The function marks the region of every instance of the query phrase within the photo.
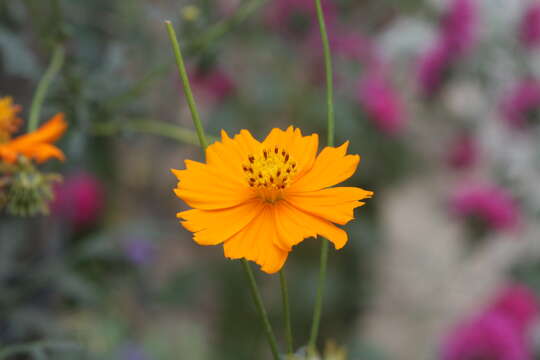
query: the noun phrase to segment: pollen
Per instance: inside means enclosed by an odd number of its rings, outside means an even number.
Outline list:
[[[251,154],[247,157],[247,161],[243,165],[243,169],[250,187],[261,190],[269,190],[270,193],[264,191],[260,193],[269,200],[276,200],[276,192],[284,189],[288,187],[297,171],[297,164],[287,151],[277,146],[270,148],[265,148],[258,154]]]

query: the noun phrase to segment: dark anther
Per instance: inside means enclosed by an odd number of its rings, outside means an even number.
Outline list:
[[[268,155],[266,150],[264,150],[263,153],[265,159],[267,159],[267,157]]]
[[[276,155],[277,153],[278,155],[279,149],[278,151],[278,147],[275,147],[274,151]]]
[[[286,163],[289,159],[289,154],[286,154],[285,157],[285,161]]]
[[[260,172],[258,175],[259,178],[263,178],[262,174]]]
[[[286,152],[283,150],[281,153],[282,156],[285,156]]]
[[[269,179],[272,184],[274,181],[273,177],[271,175]]]
[[[279,177],[281,173],[281,172],[279,169],[276,174],[276,177]]]
[[[253,156],[249,156],[249,160],[251,164],[252,163],[253,164],[255,159],[254,158]]]

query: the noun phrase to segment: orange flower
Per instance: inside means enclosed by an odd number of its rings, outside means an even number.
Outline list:
[[[0,100],[0,143],[7,142],[11,138],[11,134],[17,131],[22,121],[17,115],[21,111],[21,107],[13,104],[13,99],[10,97],[2,97]]]
[[[222,130],[222,140],[210,145],[206,151],[207,163],[185,160],[186,170],[172,170],[179,180],[175,194],[193,208],[177,214],[185,228],[194,233],[193,240],[200,245],[215,245],[223,243],[225,257],[233,259],[245,258],[259,264],[263,272],[272,273],[280,270],[293,246],[310,237],[323,236],[332,242],[337,250],[342,248],[348,240],[347,232],[333,224],[345,225],[354,217],[353,209],[365,204],[359,200],[371,197],[373,192],[354,187],[331,187],[354,175],[360,159],[359,155],[346,155],[348,142],[336,148],[327,146],[317,157],[318,135],[302,136],[301,130],[290,127],[285,131],[274,128],[262,143],[253,138],[249,131],[243,130],[232,139]]]
[[[65,157],[62,151],[52,144],[61,137],[67,128],[67,124],[64,119],[64,114],[59,113],[52,118],[35,131],[15,138],[5,143],[0,143],[0,159],[8,163],[14,163],[20,154],[41,163],[51,158],[56,158],[63,161]]]

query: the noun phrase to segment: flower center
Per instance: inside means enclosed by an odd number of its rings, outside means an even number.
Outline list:
[[[297,172],[297,164],[286,150],[276,146],[273,148],[265,148],[259,155],[250,154],[247,161],[243,166],[249,186],[257,190],[260,196],[266,201],[273,202],[281,198],[281,191],[290,185],[292,179]]]

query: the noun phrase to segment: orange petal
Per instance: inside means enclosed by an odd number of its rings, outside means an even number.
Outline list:
[[[222,243],[241,230],[257,216],[264,207],[263,203],[258,200],[252,200],[252,201],[244,203],[235,207],[223,210],[200,210],[196,209],[184,211],[177,214],[177,217],[183,219],[182,224],[186,229],[194,233],[193,237],[194,241],[200,245],[216,245]]]
[[[261,270],[267,273],[271,274],[280,270],[284,264],[288,255],[288,251],[284,251],[275,244],[279,242],[274,219],[273,212],[270,205],[266,204],[264,209],[242,230],[237,233],[224,243],[224,254],[227,258],[236,259],[244,258],[255,262],[261,266]]]
[[[248,187],[247,183],[244,185],[238,182],[233,182],[224,180],[223,175],[219,170],[214,167],[201,163],[189,160],[185,160],[186,170],[172,170],[179,180],[178,186],[174,191],[176,195],[187,203],[191,207],[208,210],[222,209],[236,206],[249,200],[255,197],[253,191]]]
[[[332,147],[324,148],[315,161],[312,168],[302,176],[297,177],[295,182],[289,188],[291,192],[300,192],[318,190],[332,186],[342,182],[352,176],[356,170],[360,160],[359,155],[346,155],[348,141],[336,148]]]
[[[276,221],[279,234],[282,241],[286,241],[290,246],[294,246],[307,237],[313,237],[320,235],[331,241],[334,245],[336,249],[340,249],[348,242],[348,235],[344,230],[334,225],[330,222],[326,220],[303,211],[290,204],[285,201],[280,201],[277,215],[280,219]]]
[[[18,150],[26,148],[31,144],[44,143],[51,143],[56,141],[63,135],[67,128],[67,124],[64,118],[64,113],[59,113],[41,126],[35,131],[18,137],[11,142],[11,146]]]
[[[286,194],[286,199],[296,207],[304,211],[341,225],[344,225],[354,218],[354,209],[365,204],[359,200],[372,197],[373,192],[354,187],[337,187],[309,192],[289,193]]]
[[[41,143],[39,144],[29,145],[28,148],[21,150],[21,153],[29,158],[35,159],[38,163],[42,163],[52,158],[57,158],[58,160],[65,161],[65,155],[60,149],[53,145],[45,143]]]
[[[295,176],[299,177],[311,168],[315,160],[318,148],[318,134],[313,134],[309,136],[303,136],[300,129],[289,126],[286,131],[276,128],[273,129],[263,142],[263,147],[267,148],[271,148],[275,146],[286,149],[290,153],[291,157],[295,160],[298,166],[298,174]]]

